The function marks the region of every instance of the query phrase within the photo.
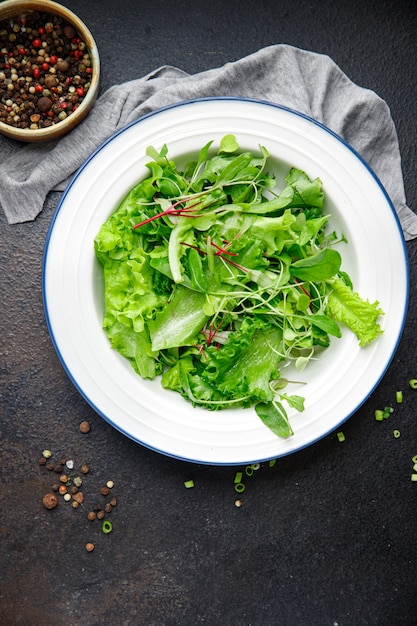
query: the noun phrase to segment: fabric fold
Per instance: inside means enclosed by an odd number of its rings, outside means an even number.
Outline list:
[[[3,158],[0,170],[0,204],[10,224],[34,220],[41,211],[48,193],[54,189],[62,189],[63,184],[97,148],[117,131],[147,113],[183,100],[217,96],[235,96],[266,100],[294,109],[319,121],[340,136],[354,148],[375,172],[389,195],[397,213],[406,239],[417,237],[417,217],[406,203],[397,133],[388,105],[374,92],[354,84],[329,56],[278,43],[262,49],[248,56],[219,67],[192,75],[172,66],[162,66],[142,78],[113,86],[101,95],[90,113],[81,124],[61,139],[45,144],[26,144],[22,147],[4,137],[0,137],[0,154]]]

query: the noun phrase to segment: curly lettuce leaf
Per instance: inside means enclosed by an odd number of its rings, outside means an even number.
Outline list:
[[[331,282],[332,290],[328,297],[327,306],[328,313],[337,321],[344,324],[358,337],[360,347],[368,344],[378,337],[383,332],[378,322],[378,318],[385,313],[379,306],[378,300],[371,304],[368,300],[362,299],[360,295],[354,291],[340,279],[336,279]]]
[[[278,328],[244,320],[240,329],[231,335],[227,343],[219,351],[214,347],[207,351],[208,359],[202,377],[229,398],[248,396],[254,399],[265,401],[272,400],[274,394],[269,384],[270,380],[279,377],[278,364],[282,359],[279,351],[281,346],[282,334]]]
[[[260,323],[254,323],[250,320],[245,320],[240,330],[230,335],[229,339],[219,351],[215,345],[206,350],[205,356],[200,362],[196,361],[189,355],[182,358],[163,374],[162,383],[164,387],[178,391],[192,402],[210,409],[217,409],[229,406],[250,406],[258,402],[271,402],[275,395],[270,386],[270,380],[279,378],[278,365],[282,358],[279,353],[282,335],[279,329]]]
[[[117,350],[124,357],[129,360],[134,370],[143,378],[153,379],[162,373],[162,365],[157,358],[157,353],[153,352],[146,328],[141,332],[137,332],[121,323],[117,322],[112,325],[107,334],[113,349]]]

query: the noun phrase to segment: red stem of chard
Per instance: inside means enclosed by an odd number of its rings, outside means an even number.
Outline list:
[[[207,346],[211,344],[215,338],[217,333],[223,324],[224,320],[222,320],[214,330],[212,325],[209,326],[208,330],[206,323],[201,331],[201,333],[206,336],[206,340]]]
[[[227,250],[224,250],[212,242],[210,242],[213,246],[219,250],[215,255],[220,257],[222,259],[238,269],[246,273],[250,270],[234,262],[229,258],[227,256],[223,256],[223,252],[226,254],[231,254],[236,255],[236,253],[228,253]],[[180,242],[180,244],[194,249],[203,255],[207,255],[207,252],[193,245],[186,242]]]
[[[221,256],[222,254],[226,254],[232,256],[238,256],[238,253],[228,251],[227,249],[219,246],[212,241],[211,240],[211,245],[217,249],[217,253],[216,251],[215,255]]]
[[[200,202],[197,202],[187,207],[181,206],[177,208],[180,204],[182,205],[187,202],[187,198],[179,200],[163,211],[140,222],[133,226],[132,229],[136,229],[144,225],[162,217],[166,215],[172,215],[190,217],[198,217],[198,215],[192,215],[188,214],[196,207],[202,206]],[[217,200],[212,200],[210,203],[206,204],[203,208],[207,208]]]

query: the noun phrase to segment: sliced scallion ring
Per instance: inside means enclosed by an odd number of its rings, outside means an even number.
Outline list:
[[[102,525],[102,529],[103,533],[108,534],[111,532],[112,532],[113,528],[112,523],[108,520],[103,520]]]

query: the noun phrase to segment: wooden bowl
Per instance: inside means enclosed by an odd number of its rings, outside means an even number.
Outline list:
[[[65,7],[51,0],[6,0],[0,3],[0,22],[35,12],[57,16],[74,27],[81,40],[85,43],[90,59],[92,71],[89,88],[76,110],[68,114],[66,118],[55,121],[51,126],[36,129],[26,128],[19,128],[7,123],[0,121],[0,133],[14,139],[26,142],[40,142],[55,139],[67,133],[80,123],[90,111],[98,97],[100,73],[100,61],[97,47],[92,35],[84,23],[71,11]],[[4,67],[0,65],[0,70]]]

